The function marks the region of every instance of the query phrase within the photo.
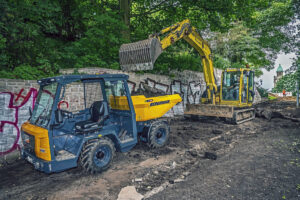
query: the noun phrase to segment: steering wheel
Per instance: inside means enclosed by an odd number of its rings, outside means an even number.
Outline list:
[[[69,103],[66,101],[63,100],[59,102],[57,107],[59,107],[57,108],[61,110],[61,106],[60,108],[61,104],[65,103],[68,109],[69,107]]]
[[[73,114],[72,112],[61,109],[61,106],[62,104],[66,104],[67,108],[69,108],[69,103],[66,101],[63,100],[59,102],[57,106],[59,110],[61,110],[64,117],[65,116],[69,118],[72,118]]]

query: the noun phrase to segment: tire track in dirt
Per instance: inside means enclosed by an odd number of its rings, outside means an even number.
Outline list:
[[[204,152],[210,152],[215,153],[218,157],[218,159],[230,152],[236,145],[246,140],[257,137],[267,131],[274,130],[300,127],[298,123],[292,123],[286,120],[272,119],[271,123],[265,119],[258,119],[238,125],[227,124],[220,120],[213,119],[199,120],[183,119],[173,120],[171,124],[171,131],[169,142],[166,147],[159,149],[150,149],[144,144],[138,144],[132,151],[125,153],[117,153],[111,168],[101,174],[93,175],[84,174],[79,168],[72,169],[64,172],[47,175],[34,170],[31,165],[21,160],[0,170],[1,177],[0,182],[0,199],[59,199],[64,198],[80,199],[84,198],[103,199],[116,199],[121,189],[129,185],[135,186],[138,192],[144,195],[149,194],[154,189],[166,183],[170,187],[188,179],[192,171],[202,166],[208,167],[215,161],[204,159]]]

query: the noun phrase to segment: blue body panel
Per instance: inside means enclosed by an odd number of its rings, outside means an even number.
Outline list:
[[[71,168],[76,167],[82,148],[87,140],[104,137],[111,138],[118,152],[126,152],[133,148],[138,143],[138,132],[142,132],[149,129],[150,125],[150,121],[146,122],[136,122],[135,117],[135,113],[127,82],[128,76],[123,74],[104,74],[102,75],[75,75],[61,76],[44,79],[37,82],[41,85],[49,84],[51,82],[58,82],[58,86],[54,100],[53,107],[51,113],[51,118],[48,129],[51,156],[52,160],[48,162],[39,158],[23,149],[22,152],[22,157],[32,163],[36,169],[47,173],[58,172]],[[103,126],[98,130],[91,133],[84,133],[84,134],[76,132],[75,126],[77,122],[88,120],[90,117],[90,113],[88,108],[79,112],[80,113],[75,114],[70,118],[64,118],[63,122],[59,124],[56,123],[55,115],[61,92],[64,88],[65,85],[79,80],[83,82],[98,82],[101,84],[102,92],[105,92],[104,81],[124,81],[124,87],[127,95],[129,107],[129,111],[117,110],[110,110],[108,119],[106,119]],[[55,160],[56,156],[61,149],[73,155],[72,159],[60,160]],[[121,131],[126,131],[127,139],[121,140],[120,135]],[[104,101],[109,102],[105,94],[103,94]]]
[[[21,154],[23,158],[32,164],[33,164],[34,168],[40,171],[47,173],[59,172],[63,171],[67,169],[73,168],[77,166],[77,160],[76,158],[60,161],[56,161],[56,160],[48,162],[38,158],[34,155],[31,154],[26,151],[22,150]]]

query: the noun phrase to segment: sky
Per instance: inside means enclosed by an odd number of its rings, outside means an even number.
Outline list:
[[[264,74],[258,78],[258,80],[262,79],[263,80],[262,85],[263,88],[268,89],[273,88],[274,86],[273,82],[274,78],[275,75],[276,77],[276,71],[280,63],[283,68],[284,71],[290,67],[292,67],[291,66],[293,62],[293,58],[297,57],[296,56],[295,53],[287,54],[281,53],[283,54],[279,54],[278,57],[275,62],[275,66],[272,70],[268,72],[268,71],[264,69],[262,70]]]

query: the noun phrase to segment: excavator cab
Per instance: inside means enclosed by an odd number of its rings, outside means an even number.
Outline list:
[[[226,69],[222,74],[222,82],[220,92],[220,104],[227,105],[232,105],[242,107],[246,106],[250,106],[252,104],[254,97],[254,72],[249,69]]]

